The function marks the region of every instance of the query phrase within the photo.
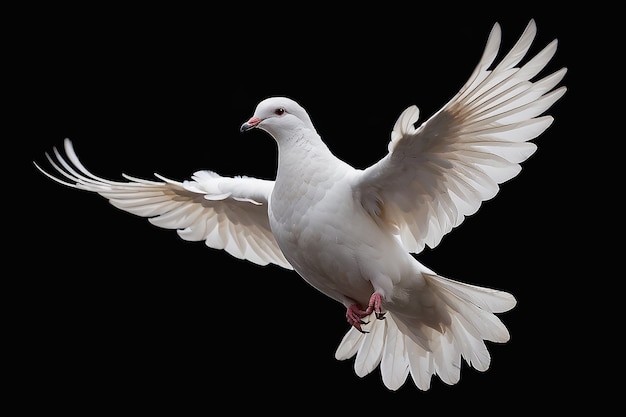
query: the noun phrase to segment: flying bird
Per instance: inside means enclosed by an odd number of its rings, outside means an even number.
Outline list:
[[[123,175],[125,181],[113,181],[94,175],[81,163],[69,138],[64,141],[65,156],[53,147],[53,156],[46,154],[55,176],[35,164],[38,169],[52,179],[67,186],[100,194],[117,208],[148,219],[153,225],[174,230],[186,241],[204,241],[206,245],[260,265],[273,264],[296,271],[308,284],[345,306],[348,330],[334,354],[339,361],[354,358],[355,373],[362,378],[378,367],[385,387],[394,391],[404,385],[409,375],[418,389],[429,390],[433,374],[449,385],[459,382],[462,360],[480,372],[489,369],[491,358],[485,342],[506,343],[510,333],[497,315],[510,310],[517,304],[513,295],[504,291],[477,286],[441,276],[418,261],[416,256],[427,246],[434,249],[444,236],[480,208],[482,202],[494,197],[502,183],[518,175],[522,164],[537,148],[531,141],[543,133],[554,120],[544,113],[566,92],[565,86],[558,86],[566,73],[566,67],[535,80],[557,51],[556,39],[521,65],[536,34],[535,22],[531,19],[517,42],[504,57],[496,61],[502,38],[499,23],[493,25],[478,65],[458,93],[438,111],[417,127],[419,112],[417,106],[409,106],[394,123],[386,156],[366,169],[357,169],[336,157],[320,137],[304,107],[288,97],[272,97],[262,100],[240,130],[262,129],[272,137],[279,148],[275,181],[246,177],[225,177],[209,170],[198,171],[182,182],[156,175],[154,181]]]

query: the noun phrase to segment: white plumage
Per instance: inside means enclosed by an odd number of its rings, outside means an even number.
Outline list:
[[[227,178],[210,171],[195,172],[189,181],[178,182],[157,175],[158,182],[125,176],[126,182],[111,181],[91,174],[80,162],[69,139],[64,144],[66,159],[56,148],[49,162],[66,180],[40,170],[54,180],[71,187],[100,194],[118,208],[149,219],[156,226],[176,230],[184,240],[203,241],[212,248],[223,249],[235,257],[263,265],[271,263],[297,271],[308,283],[345,306],[351,327],[336,350],[336,358],[342,360],[356,356],[354,365],[357,375],[365,376],[379,366],[384,385],[394,391],[403,385],[410,374],[417,388],[427,390],[435,373],[447,384],[458,383],[462,359],[480,372],[489,368],[491,358],[484,341],[507,342],[510,334],[496,314],[508,311],[517,303],[511,294],[447,279],[424,267],[412,254],[437,245],[443,236],[480,208],[482,202],[495,196],[501,183],[515,177],[536,146],[529,142],[547,129],[554,119],[542,114],[566,92],[565,86],[555,88],[566,74],[565,68],[532,82],[556,52],[556,40],[520,66],[537,32],[532,19],[511,51],[494,65],[501,39],[499,24],[493,26],[480,62],[460,91],[434,115],[416,129],[419,111],[414,105],[405,110],[394,125],[386,157],[364,170],[358,170],[336,158],[317,133],[306,111],[293,100],[278,96],[261,101],[242,131],[258,127],[274,137],[279,148],[278,168],[275,182],[246,177]]]

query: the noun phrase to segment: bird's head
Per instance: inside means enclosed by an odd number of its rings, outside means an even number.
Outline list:
[[[315,131],[310,118],[305,110],[298,103],[291,99],[284,97],[272,97],[264,100],[259,103],[256,108],[253,116],[241,126],[241,133],[255,128],[259,128],[267,132],[278,140],[286,135],[289,136],[294,132],[301,129],[309,129]]]

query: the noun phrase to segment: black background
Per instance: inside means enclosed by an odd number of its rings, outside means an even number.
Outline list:
[[[15,213],[5,219],[13,233],[8,262],[18,266],[9,297],[17,306],[10,311],[12,360],[19,372],[11,379],[24,411],[40,405],[51,410],[177,410],[193,407],[208,411],[222,406],[234,412],[252,406],[264,411],[345,410],[360,414],[379,409],[415,411],[464,409],[479,412],[526,409],[561,408],[566,401],[584,401],[594,366],[580,364],[588,346],[580,341],[580,318],[571,314],[583,277],[566,266],[585,255],[575,251],[569,209],[585,210],[586,202],[573,194],[581,170],[573,168],[585,139],[580,127],[586,61],[594,54],[586,20],[538,8],[522,10],[431,11],[418,7],[380,6],[347,11],[273,3],[215,9],[171,7],[76,9],[53,8],[14,12],[19,23],[8,38],[12,77],[8,121],[18,129],[7,141],[20,149],[19,168],[26,168],[17,192],[9,193]],[[273,139],[261,131],[238,133],[261,99],[275,95],[291,96],[305,107],[323,138],[338,157],[362,169],[385,155],[393,122],[408,105],[417,104],[424,121],[460,89],[478,61],[493,23],[501,22],[504,49],[510,49],[532,17],[536,20],[538,32],[531,54],[558,37],[559,49],[543,75],[567,65],[567,94],[549,111],[556,121],[536,142],[539,148],[516,178],[502,186],[500,193],[450,234],[433,250],[426,249],[417,258],[440,274],[466,282],[508,290],[517,297],[518,306],[501,317],[512,334],[509,344],[489,344],[493,365],[483,374],[463,365],[460,383],[449,387],[434,376],[430,391],[420,392],[410,380],[396,393],[384,388],[378,369],[361,380],[353,371],[353,360],[338,362],[332,355],[348,327],[342,306],[317,292],[292,272],[273,266],[261,267],[197,243],[184,242],[174,233],[110,206],[103,198],[53,183],[35,170],[32,160],[46,166],[44,154],[70,137],[83,163],[97,175],[119,180],[121,172],[150,179],[154,172],[182,181],[199,169],[211,169],[225,176],[244,175],[273,179],[277,152]]]

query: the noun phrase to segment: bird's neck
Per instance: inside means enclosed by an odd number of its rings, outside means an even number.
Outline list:
[[[303,177],[312,180],[319,176],[328,176],[328,171],[344,164],[339,159],[334,156],[315,130],[305,129],[300,129],[290,132],[289,137],[285,137],[278,139],[278,168],[276,180],[279,183],[295,181],[300,181]]]

